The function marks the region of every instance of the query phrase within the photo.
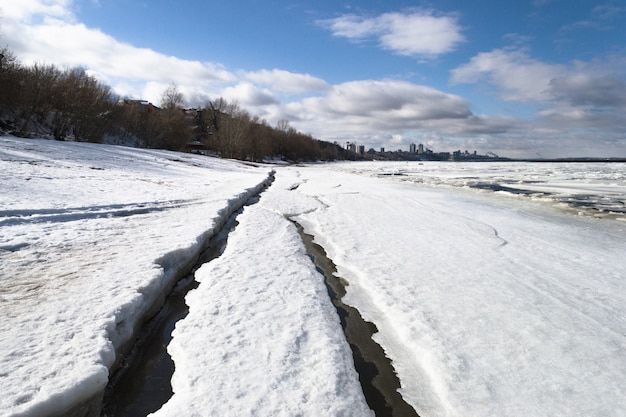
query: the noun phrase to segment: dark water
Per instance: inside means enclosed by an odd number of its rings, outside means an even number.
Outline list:
[[[258,194],[251,197],[236,211],[229,217],[220,230],[209,242],[207,248],[199,257],[194,267],[187,276],[180,280],[167,298],[162,308],[142,329],[135,344],[116,373],[112,376],[105,390],[101,417],[143,417],[161,408],[173,395],[171,380],[175,369],[173,361],[167,352],[167,347],[172,339],[172,332],[177,322],[187,316],[189,311],[184,299],[187,293],[198,286],[194,276],[195,271],[202,265],[215,259],[223,253],[227,243],[228,236],[237,226],[236,218],[245,207],[258,203],[261,193],[273,183],[275,177],[272,173]]]
[[[480,182],[469,184],[471,188],[486,190],[497,192],[505,192],[516,195],[535,197],[547,198],[559,203],[562,203],[579,212],[597,217],[604,217],[623,218],[626,214],[626,203],[623,194],[616,193],[612,195],[606,194],[585,194],[577,193],[573,194],[559,193],[552,193],[545,191],[529,190],[520,188],[520,181],[513,181],[517,187],[510,187],[505,184],[496,182]],[[541,184],[541,181],[524,181],[528,184]]]
[[[177,322],[188,314],[188,307],[184,300],[186,294],[198,285],[194,278],[194,270],[180,281],[168,297],[159,313],[146,324],[133,348],[118,371],[113,376],[105,392],[102,417],[143,417],[161,408],[173,395],[171,381],[174,370],[174,363],[167,352],[167,346],[172,338],[171,334]],[[195,268],[220,256],[225,249],[228,235],[236,225],[235,217],[241,212],[236,212],[229,220],[220,233],[212,239],[207,250],[203,251]]]
[[[313,236],[306,234],[298,223],[294,221],[309,255],[315,264],[318,271],[324,275],[328,293],[337,311],[347,340],[352,350],[355,367],[359,375],[359,379],[368,405],[375,413],[377,417],[391,416],[396,417],[419,417],[415,410],[404,400],[397,390],[400,388],[400,382],[390,361],[386,356],[384,350],[371,337],[378,331],[375,325],[364,320],[357,309],[351,306],[344,304],[341,300],[345,293],[346,282],[336,276],[336,268],[333,262],[327,257],[324,249],[313,242]]]

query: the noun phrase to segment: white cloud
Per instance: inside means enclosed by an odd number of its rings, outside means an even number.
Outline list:
[[[440,14],[426,10],[419,10],[406,13],[386,13],[376,17],[366,17],[354,15],[345,15],[337,18],[319,21],[320,25],[329,29],[335,36],[344,37],[355,41],[377,38],[382,48],[394,51],[400,55],[415,56],[434,56],[453,51],[464,39],[456,16]]]
[[[496,88],[496,94],[508,101],[535,104],[544,109],[549,107],[551,114],[558,108],[565,113],[576,114],[576,112],[565,110],[569,107],[577,107],[579,111],[586,110],[593,111],[610,109],[622,112],[626,101],[626,73],[624,69],[625,57],[609,57],[603,60],[597,60],[590,62],[575,61],[567,65],[545,63],[532,58],[523,50],[502,50],[498,49],[491,52],[481,53],[472,58],[470,62],[451,71],[451,84],[478,83],[484,80]]]
[[[243,107],[248,110],[252,110],[254,108],[272,105],[279,104],[278,100],[270,90],[261,89],[248,82],[242,82],[236,85],[228,87],[223,90],[220,95],[229,100],[235,100]]]
[[[373,36],[378,36],[380,33],[385,31],[381,21],[377,18],[368,18],[355,15],[346,15],[332,19],[317,21],[320,25],[327,28],[332,31],[333,35],[357,40]]]
[[[75,20],[69,8],[74,0],[20,0],[18,1],[5,1],[0,8],[0,15],[5,20],[17,21],[27,23],[31,23],[35,17],[46,18],[46,19],[55,18],[67,20]]]
[[[470,83],[475,83],[484,79],[499,89],[499,94],[504,100],[520,102],[540,102],[548,99],[548,91],[551,80],[560,74],[565,70],[564,66],[547,64],[532,58],[524,50],[507,50],[497,49],[490,52],[480,53],[472,58],[469,63],[463,65],[451,71],[451,84]]]
[[[248,72],[243,74],[244,78],[255,83],[268,86],[274,91],[296,94],[324,91],[328,90],[330,87],[324,80],[314,77],[308,74],[300,74],[278,69],[271,70],[261,70],[253,72]]]
[[[168,56],[147,48],[139,48],[120,42],[99,30],[90,28],[80,23],[74,23],[74,17],[70,9],[71,0],[26,0],[22,2],[10,2],[9,7],[2,5],[4,16],[12,18],[2,21],[3,39],[25,65],[39,62],[52,63],[64,67],[80,66],[97,75],[100,80],[113,86],[120,85],[125,87],[118,93],[136,96],[148,92],[149,96],[154,96],[154,86],[172,84],[203,86],[207,88],[212,85],[235,81],[236,77],[219,64],[182,59],[172,56]],[[140,97],[153,100],[154,97]]]
[[[408,137],[402,133],[419,130],[429,131],[468,120],[472,117],[468,102],[460,97],[428,87],[397,80],[363,80],[343,83],[335,86],[325,94],[285,104],[282,108],[283,116],[291,121],[297,129],[307,132],[314,132],[317,137],[331,141],[356,140],[368,146],[384,146],[384,142],[390,140],[392,135],[401,135],[396,137]]]
[[[100,74],[112,78],[146,79],[167,82],[180,82],[197,81],[204,82],[233,80],[234,76],[220,66],[214,64],[180,59],[172,56],[167,56],[146,48],[139,48],[118,41],[100,31],[88,28],[82,24],[46,24],[19,28],[23,38],[14,42],[18,47],[16,51],[25,62],[53,62],[60,65],[75,66],[84,66],[97,69]]]
[[[525,131],[518,131],[519,135],[533,142],[535,146],[541,147],[540,138],[544,139],[546,148],[553,146],[553,150],[558,150],[558,145],[549,145],[553,143],[561,143],[563,152],[568,148],[571,154],[584,155],[606,155],[610,144],[617,149],[626,149],[626,70],[626,59],[622,56],[611,56],[589,62],[575,61],[568,64],[547,64],[531,57],[523,50],[495,50],[477,55],[466,64],[459,67],[451,72],[451,83],[479,83],[486,80],[488,84],[495,88],[495,94],[508,101],[536,105],[536,112],[533,119],[529,121]],[[466,134],[472,130],[464,126]],[[558,156],[558,152],[552,152],[551,156]]]

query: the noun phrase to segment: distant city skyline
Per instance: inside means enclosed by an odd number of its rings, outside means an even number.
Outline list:
[[[163,0],[6,0],[0,7],[0,44],[12,50],[24,64],[45,63],[63,66],[80,66],[124,97],[159,103],[162,92],[174,83],[185,96],[187,107],[200,106],[217,97],[238,101],[241,107],[274,125],[285,119],[296,129],[328,142],[356,142],[368,148],[406,149],[414,142],[436,149],[467,149],[513,157],[626,156],[626,4],[619,0],[569,2],[565,0],[390,1],[370,0],[355,2],[323,0],[205,2],[192,0],[182,3]]]

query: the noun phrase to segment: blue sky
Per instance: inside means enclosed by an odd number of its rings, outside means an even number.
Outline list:
[[[343,143],[352,141],[367,147],[408,150],[409,143],[422,143],[436,151],[467,150],[511,156],[626,156],[626,3],[622,0],[471,0],[412,1],[246,0],[214,1],[116,0],[5,0],[0,7],[0,42],[13,50],[24,63],[44,62],[67,66],[82,66],[122,95],[159,103],[162,92],[173,83],[184,93],[188,106],[201,106],[210,98],[225,97],[273,125],[284,118],[297,129],[321,139]]]

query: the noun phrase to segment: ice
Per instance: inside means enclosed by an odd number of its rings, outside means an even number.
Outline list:
[[[479,189],[495,190],[511,197],[527,197],[548,201],[567,207],[584,215],[592,215],[596,217],[612,217],[626,222],[626,163],[605,163],[595,162],[581,163],[547,162],[522,163],[500,162],[477,163],[473,162],[460,162],[452,164],[448,162],[385,162],[368,163],[347,165],[335,168],[366,175],[383,177],[388,176],[399,177],[403,181],[442,187],[467,187]]]
[[[624,164],[440,163],[392,163],[374,162],[275,167],[275,181],[254,205],[245,208],[222,256],[198,270],[199,287],[187,295],[191,313],[177,324],[169,350],[174,360],[173,397],[154,415],[371,415],[357,381],[351,355],[320,276],[308,258],[289,218],[296,220],[324,249],[348,284],[345,300],[379,328],[374,337],[385,350],[400,378],[402,396],[423,416],[626,416],[626,278],[626,227],[621,210],[625,197]],[[161,151],[2,137],[0,143],[0,342],[0,416],[61,414],[81,403],[86,404],[104,388],[120,347],[129,341],[140,320],[174,282],[183,266],[191,263],[202,246],[236,207],[262,187],[273,169],[212,158]]]

